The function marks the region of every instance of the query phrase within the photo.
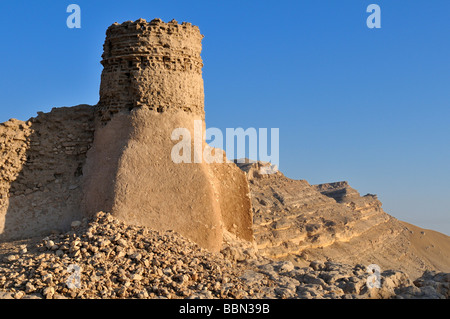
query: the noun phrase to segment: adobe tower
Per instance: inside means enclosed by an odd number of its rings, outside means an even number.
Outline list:
[[[194,138],[194,123],[200,123],[204,131],[204,95],[202,74],[201,43],[202,37],[199,28],[188,23],[179,24],[175,21],[165,23],[158,19],[148,22],[141,19],[111,26],[107,29],[102,63],[104,67],[101,80],[100,97],[96,113],[96,127],[93,145],[89,151],[84,169],[83,197],[83,211],[89,215],[101,210],[110,212],[128,223],[148,226],[160,230],[174,229],[204,247],[217,251],[221,248],[223,231],[228,231],[243,239],[253,240],[251,206],[247,181],[244,174],[232,163],[175,163],[171,157],[172,149],[180,140],[173,140],[173,131],[177,128],[187,129]],[[200,151],[192,139],[191,149],[198,153],[209,147],[202,139]]]

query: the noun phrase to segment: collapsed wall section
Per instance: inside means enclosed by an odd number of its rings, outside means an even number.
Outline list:
[[[86,104],[69,108],[55,108],[49,113],[42,113],[26,122],[11,120],[0,125],[0,240],[8,240],[29,237],[47,233],[53,230],[63,230],[70,226],[71,221],[81,216],[80,203],[82,197],[81,182],[86,154],[93,142],[94,122],[94,107]]]

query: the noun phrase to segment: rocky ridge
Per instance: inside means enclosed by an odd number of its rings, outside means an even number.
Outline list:
[[[336,242],[344,242],[360,235],[370,228],[390,220],[390,216],[383,212],[381,204],[373,194],[362,197],[346,183],[311,185],[306,180],[293,180],[286,177],[279,171],[273,174],[260,174],[260,172],[267,164],[261,162],[237,164],[247,175],[251,190],[254,215],[254,225],[256,240],[258,247],[264,255],[273,258],[281,258],[293,254],[299,254],[307,249],[329,246]],[[347,202],[338,201],[332,196],[346,198]],[[348,193],[349,198],[345,197]]]
[[[251,192],[255,241],[261,254],[267,257],[277,259],[289,259],[301,265],[314,260],[326,261],[328,259],[347,264],[377,264],[383,269],[400,269],[413,278],[418,278],[427,270],[450,272],[450,237],[427,230],[427,236],[421,235],[424,230],[400,221],[386,213],[376,195],[370,194],[362,196],[346,182],[311,185],[306,180],[294,180],[286,177],[279,170],[271,174],[266,174],[269,163],[247,161],[247,163],[236,163],[246,174]]]

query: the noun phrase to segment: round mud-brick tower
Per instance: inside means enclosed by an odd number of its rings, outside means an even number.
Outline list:
[[[144,226],[161,231],[174,230],[205,248],[219,252],[225,231],[247,241],[253,241],[251,204],[246,176],[236,165],[227,162],[210,164],[205,161],[176,163],[173,158],[174,146],[180,142],[173,138],[175,128],[185,128],[192,138],[182,153],[195,158],[196,153],[201,158],[208,146],[202,138],[201,144],[196,143],[196,123],[201,122],[201,129],[205,130],[204,95],[202,72],[203,63],[200,56],[203,37],[198,28],[189,23],[178,24],[175,20],[165,23],[156,18],[150,22],[140,19],[110,26],[107,31],[102,62],[104,68],[101,79],[100,100],[96,108],[97,118],[93,144],[88,153],[83,172],[83,198],[82,205],[84,214],[89,216],[99,211],[107,211],[126,223]]]
[[[198,27],[186,22],[179,24],[174,20],[166,23],[157,18],[149,22],[141,18],[133,22],[128,21],[121,24],[115,23],[107,29],[103,56],[101,62],[104,68],[101,76],[100,99],[98,106],[99,117],[104,123],[110,120],[115,113],[128,112],[137,107],[147,108],[156,112],[170,112],[182,110],[188,113],[199,115],[204,119],[204,94],[202,74],[201,43],[203,37]]]

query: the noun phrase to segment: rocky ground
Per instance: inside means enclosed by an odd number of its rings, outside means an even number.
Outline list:
[[[38,241],[29,240],[19,243],[1,245],[0,278],[0,299],[11,298],[21,299],[40,298],[192,298],[310,298],[349,299],[368,298],[450,298],[450,273],[427,272],[414,282],[403,272],[390,270],[382,272],[379,277],[381,288],[369,288],[366,282],[376,282],[376,273],[369,273],[364,265],[353,266],[332,262],[312,262],[306,267],[299,267],[288,261],[275,261],[261,256],[254,250],[244,245],[227,244],[221,253],[214,254],[200,248],[192,242],[173,232],[157,232],[144,227],[126,225],[106,213],[98,213],[95,219],[72,223],[72,231],[62,234],[54,234]]]

